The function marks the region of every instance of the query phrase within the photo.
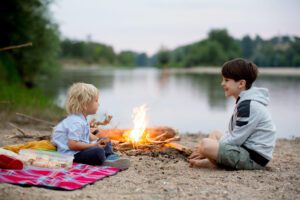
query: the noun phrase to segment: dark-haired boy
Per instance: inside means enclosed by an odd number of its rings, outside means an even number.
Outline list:
[[[244,59],[239,58],[228,61],[222,66],[222,73],[223,79],[221,84],[223,88],[226,97],[233,96],[236,101],[235,109],[230,121],[227,134],[224,137],[222,133],[215,131],[211,133],[208,138],[204,138],[192,154],[189,160],[191,167],[202,167],[206,165],[208,160],[216,165],[238,170],[243,169],[251,170],[256,169],[263,169],[271,159],[276,139],[275,135],[276,131],[275,126],[269,113],[266,107],[269,102],[269,94],[267,89],[263,88],[258,88],[251,86],[257,77],[258,70],[256,65]]]

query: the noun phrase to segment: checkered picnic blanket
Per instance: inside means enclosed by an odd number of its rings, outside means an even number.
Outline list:
[[[12,170],[0,169],[0,182],[8,183],[27,186],[39,186],[53,189],[64,190],[73,190],[81,188],[88,184],[94,183],[94,182],[102,179],[105,177],[110,176],[116,174],[120,169],[111,167],[103,166],[94,166],[82,164],[74,163],[72,168],[68,170],[62,170],[43,168],[30,167],[26,167],[21,170]]]

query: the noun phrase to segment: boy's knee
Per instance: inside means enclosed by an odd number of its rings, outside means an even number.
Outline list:
[[[101,164],[105,161],[106,158],[104,149],[102,148],[95,147],[94,149],[93,147],[93,151],[92,149],[95,158],[97,158],[98,163]]]
[[[210,147],[211,139],[209,138],[204,138],[201,143],[202,149],[205,153]]]
[[[208,138],[204,138],[202,141],[202,151],[204,155],[211,155],[213,151],[214,152],[217,151],[218,147],[218,141],[217,141],[213,139]]]
[[[215,130],[211,132],[210,131],[208,138],[215,139],[215,140],[219,140],[222,136],[223,135],[220,131],[216,130]]]

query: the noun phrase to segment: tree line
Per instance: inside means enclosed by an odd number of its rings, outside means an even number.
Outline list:
[[[37,77],[54,75],[60,68],[60,63],[75,62],[86,64],[90,64],[116,66],[154,66],[161,67],[165,66],[172,67],[213,66],[220,66],[227,60],[238,57],[244,57],[254,62],[260,66],[268,66],[272,67],[277,66],[300,66],[300,38],[296,36],[286,36],[276,37],[266,40],[257,35],[254,39],[247,35],[241,39],[236,39],[229,34],[226,29],[214,30],[210,31],[207,38],[197,42],[179,47],[172,50],[163,48],[154,55],[150,56],[142,52],[124,51],[116,53],[112,46],[88,40],[86,41],[74,40],[66,38],[62,39],[59,33],[59,26],[55,23],[49,10],[49,6],[54,0],[28,0],[24,1],[14,0],[6,0],[1,2],[0,11],[0,20],[1,26],[0,37],[0,79],[9,82],[19,82],[28,87],[33,87]],[[21,44],[28,42],[32,42],[33,46],[24,48],[1,51],[5,47]]]
[[[106,65],[115,66],[144,66],[148,64],[148,58],[145,53],[141,53],[130,51],[122,51],[119,53],[115,52],[112,46],[110,46],[103,44],[91,41],[81,41],[79,40],[63,39],[60,44],[61,50],[59,58],[64,64],[69,62],[73,63],[90,64],[96,64],[104,66]]]
[[[66,39],[61,42],[61,59],[77,59],[89,64],[109,65],[118,66],[156,66],[160,67],[168,65],[170,67],[182,67],[205,66],[219,66],[230,59],[241,57],[248,59],[260,66],[267,67],[283,67],[287,66],[300,67],[300,37],[296,37],[286,36],[276,37],[266,40],[257,35],[254,39],[249,36],[245,36],[241,39],[236,39],[230,35],[226,29],[210,30],[207,38],[197,42],[170,50],[163,48],[154,55],[149,58],[146,53],[141,53],[130,51],[123,51],[118,54],[114,52],[113,47],[94,42],[77,41]]]
[[[173,50],[161,49],[156,55],[156,66],[162,66],[167,65],[171,67],[182,67],[205,66],[219,66],[230,59],[241,57],[248,59],[260,66],[265,67],[300,67],[300,37],[294,36],[279,36],[266,40],[257,35],[254,39],[249,36],[245,36],[241,39],[236,39],[231,36],[226,29],[218,29],[216,30],[211,30],[208,35],[208,38],[191,44],[179,47]]]

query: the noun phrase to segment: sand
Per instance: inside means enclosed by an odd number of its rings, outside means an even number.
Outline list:
[[[90,199],[198,199],[293,199],[300,199],[300,139],[289,140],[281,139],[277,141],[274,153],[274,157],[265,170],[249,171],[230,171],[222,169],[209,167],[200,169],[194,168],[190,168],[184,156],[176,151],[166,151],[145,155],[131,156],[127,156],[131,161],[131,167],[127,170],[120,172],[114,176],[108,177],[93,184],[74,191],[59,191],[36,187],[24,187],[8,184],[0,183],[0,199],[48,200],[49,199],[61,200]],[[0,129],[0,146],[11,144],[20,144],[30,140],[27,139],[8,139],[6,135],[11,135],[14,131],[10,129]],[[182,134],[180,143],[193,148],[197,142],[202,136],[198,134]],[[40,131],[41,134],[49,134],[49,131]],[[26,131],[33,132],[31,129]]]

